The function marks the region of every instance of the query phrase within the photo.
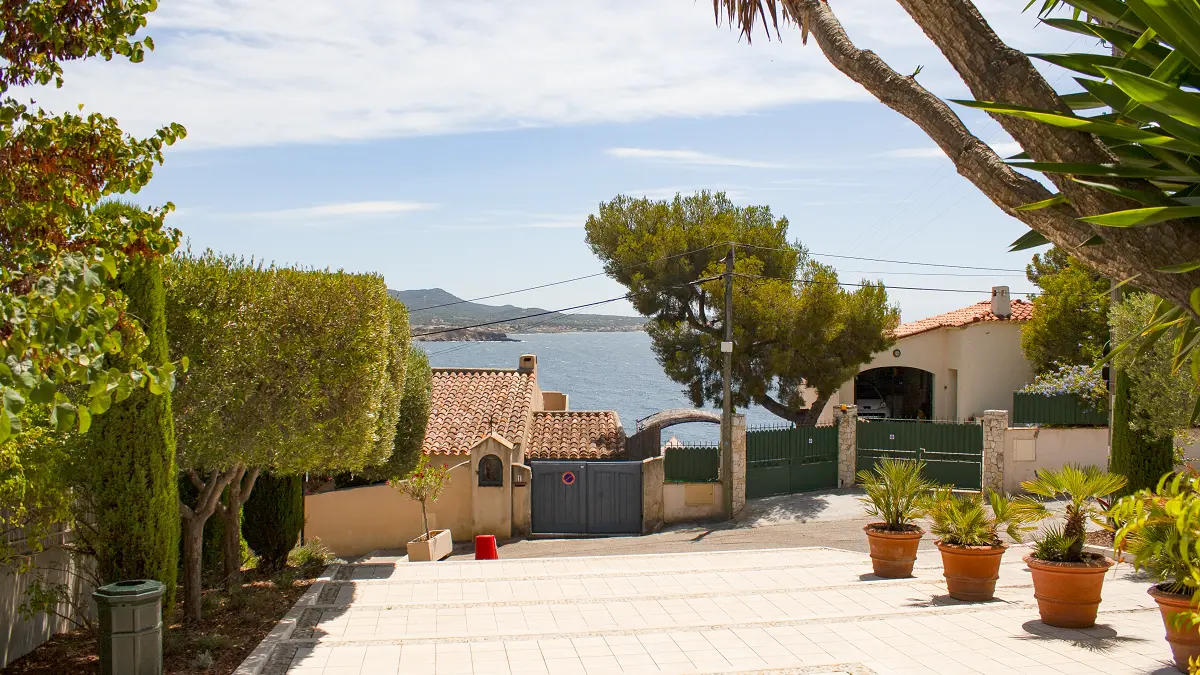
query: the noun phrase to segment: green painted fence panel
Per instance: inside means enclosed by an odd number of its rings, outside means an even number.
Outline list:
[[[664,481],[677,483],[694,482],[719,482],[720,452],[719,445],[709,445],[692,445],[669,447],[664,450]]]
[[[1089,426],[1107,426],[1110,419],[1105,401],[1092,405],[1073,394],[1063,394],[1048,396],[1035,393],[1013,392],[1013,424],[1024,425]]]
[[[926,464],[926,475],[930,480],[968,490],[980,490],[982,482],[983,425],[976,423],[965,423],[880,419],[867,420],[860,418],[857,427],[857,470],[871,470],[879,460],[887,457],[912,460],[923,460]]]
[[[752,498],[837,487],[837,428],[832,426],[819,427],[787,427],[752,430],[747,433],[747,497]]]

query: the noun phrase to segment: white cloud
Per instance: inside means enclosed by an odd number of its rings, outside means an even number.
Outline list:
[[[158,47],[140,65],[97,59],[68,66],[65,89],[39,88],[31,92],[40,103],[62,111],[81,101],[91,109],[116,116],[127,129],[141,134],[173,120],[190,130],[182,149],[328,142],[568,124],[617,123],[659,118],[742,115],[784,105],[818,101],[872,100],[861,88],[831,67],[813,42],[804,47],[794,26],[783,28],[783,42],[764,40],[760,31],[750,47],[725,25],[717,27],[707,4],[673,0],[607,0],[603,2],[562,2],[554,0],[464,0],[432,4],[418,0],[362,0],[346,3],[281,0],[175,0],[152,14],[147,31]],[[896,3],[842,3],[837,10],[850,36],[864,48],[876,49],[902,73],[924,64],[923,82],[958,82],[940,55]],[[990,23],[1019,47],[1052,46],[1062,31],[1032,30],[1037,17],[999,0],[980,0]]]
[[[241,213],[232,215],[242,218],[314,221],[391,215],[436,209],[437,204],[409,201],[359,201],[327,204],[304,207]]]
[[[720,166],[773,169],[778,168],[788,168],[785,164],[740,158],[728,157],[695,151],[685,150],[654,149],[640,148],[617,147],[608,149],[605,153],[618,158],[697,166]]]

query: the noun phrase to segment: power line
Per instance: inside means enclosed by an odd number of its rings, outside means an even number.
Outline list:
[[[462,300],[409,310],[410,314],[419,312],[499,297],[540,289],[606,275],[607,271],[563,280],[525,288]],[[691,250],[632,265],[620,266],[614,269],[632,269],[707,250],[724,244],[719,243]]]
[[[852,274],[893,275],[926,276],[951,277],[994,278],[998,276],[1020,276],[1025,277],[1024,273],[1011,272],[1007,273],[991,274],[978,274],[947,272],[928,272],[906,271],[888,271],[866,270],[844,270],[840,269],[836,271],[840,274]]]
[[[497,320],[466,326],[442,329],[421,333],[414,333],[410,337],[417,338],[495,325],[555,314],[560,314],[564,312],[605,304],[621,300],[627,299],[632,295],[640,295],[653,293],[649,291],[631,292],[612,298],[555,310],[549,310],[523,316]],[[666,288],[681,288],[720,279],[720,275],[698,279],[688,283],[669,287]],[[652,291],[656,293],[660,291]]]
[[[824,253],[809,252],[809,255],[816,257],[824,257],[874,262],[957,269],[1002,272],[1024,273],[1023,269],[1005,268],[998,268],[932,263],[874,258]],[[778,247],[771,247],[740,243],[735,246],[766,250],[787,251],[795,250]]]
[[[735,272],[735,276],[753,279],[783,281],[795,284],[817,284],[853,287],[860,287],[874,286],[875,284],[840,282],[805,279],[793,279]],[[896,286],[883,283],[884,289],[944,292],[950,292],[980,294],[991,294],[992,290],[955,289],[920,287]],[[1031,295],[1035,292],[1010,292],[1011,295]]]

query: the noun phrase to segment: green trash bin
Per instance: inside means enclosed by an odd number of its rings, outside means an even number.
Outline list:
[[[102,675],[161,675],[163,669],[162,646],[162,597],[165,586],[156,580],[132,580],[113,583],[96,589],[92,594],[97,606],[100,630],[99,639],[99,652]]]

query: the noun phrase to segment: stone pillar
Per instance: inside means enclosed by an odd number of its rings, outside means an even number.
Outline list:
[[[983,433],[982,482],[983,488],[1003,492],[1004,488],[1004,451],[1005,435],[1008,427],[1009,415],[1007,410],[985,410],[982,417]]]
[[[857,406],[849,405],[835,409],[834,414],[835,423],[838,428],[838,488],[850,488],[855,484],[857,444]]]
[[[643,513],[642,520],[642,534],[649,534],[661,529],[664,523],[664,458],[660,456],[642,460],[642,487],[643,491],[642,502]]]
[[[731,444],[732,456],[732,510],[735,517],[744,509],[746,502],[746,485],[747,467],[746,444],[746,418],[744,414],[734,414],[732,418],[732,440]]]

